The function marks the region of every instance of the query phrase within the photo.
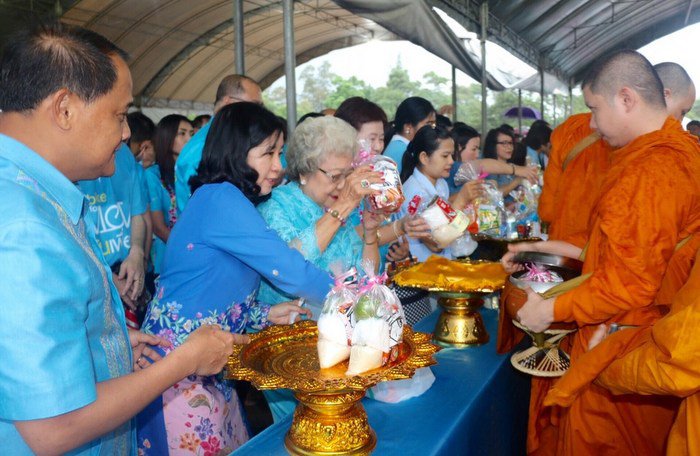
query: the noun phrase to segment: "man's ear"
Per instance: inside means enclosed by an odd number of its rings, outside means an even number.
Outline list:
[[[75,120],[77,106],[76,103],[78,100],[77,96],[67,89],[63,88],[54,93],[50,97],[50,109],[52,118],[58,127],[64,130],[69,130],[72,126]]]
[[[637,106],[640,100],[638,93],[630,88],[625,86],[623,86],[619,91],[617,95],[618,98],[624,108],[626,112],[628,112]]]
[[[671,96],[671,90],[667,88],[664,88],[663,93],[664,93],[664,97],[667,103]]]

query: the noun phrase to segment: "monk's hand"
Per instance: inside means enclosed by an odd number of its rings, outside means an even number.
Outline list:
[[[609,329],[606,324],[600,324],[596,329],[590,339],[588,346],[588,350],[592,350],[594,348],[607,337]]]
[[[508,250],[506,254],[502,257],[501,262],[504,269],[508,274],[512,274],[523,269],[525,267],[522,264],[514,262],[514,258],[517,253],[527,251],[534,251],[533,245],[537,243],[530,243],[523,242],[519,243],[508,244]]]
[[[517,313],[518,321],[533,332],[542,332],[548,328],[553,321],[554,309],[554,298],[545,299],[528,287],[526,290],[527,296],[527,300]]]

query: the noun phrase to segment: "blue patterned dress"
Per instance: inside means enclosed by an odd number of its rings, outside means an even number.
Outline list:
[[[155,296],[146,313],[142,331],[168,338],[176,346],[182,344],[191,332],[205,324],[219,324],[223,329],[236,333],[259,330],[266,326],[269,305],[259,303],[256,298],[261,276],[286,292],[316,302],[322,302],[331,284],[330,276],[306,261],[298,251],[290,249],[266,224],[251,202],[231,183],[203,185],[193,196],[172,231],[167,244],[162,270]],[[232,451],[248,439],[240,405],[231,384],[214,377],[191,376],[170,388],[138,416],[138,445],[142,454],[215,454]]]

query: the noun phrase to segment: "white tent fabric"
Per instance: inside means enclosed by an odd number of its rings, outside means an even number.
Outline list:
[[[477,81],[481,80],[481,67],[466,50],[464,45],[434,11],[426,0],[401,0],[389,1],[367,0],[333,0],[336,4],[353,13],[372,20],[391,32],[420,46],[445,60]],[[489,88],[493,90],[502,90],[506,87],[492,76],[488,75],[487,83]]]

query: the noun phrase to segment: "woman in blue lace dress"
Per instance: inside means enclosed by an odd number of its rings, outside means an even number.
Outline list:
[[[270,324],[288,324],[292,311],[307,316],[309,311],[289,301],[272,307],[255,299],[261,277],[288,293],[321,303],[329,289],[331,281],[329,274],[313,266],[296,250],[292,249],[265,223],[253,204],[269,193],[281,174],[280,153],[283,141],[283,126],[276,116],[262,107],[252,103],[236,103],[220,110],[212,122],[197,175],[190,180],[193,195],[169,237],[156,294],[147,311],[142,328],[144,332],[158,335],[168,340],[176,347],[186,340],[190,333],[203,324],[219,324],[223,329],[236,333],[261,329]],[[232,385],[216,377],[190,376],[167,390],[138,416],[138,446],[143,454],[227,454],[249,439],[242,415],[242,409]]]

